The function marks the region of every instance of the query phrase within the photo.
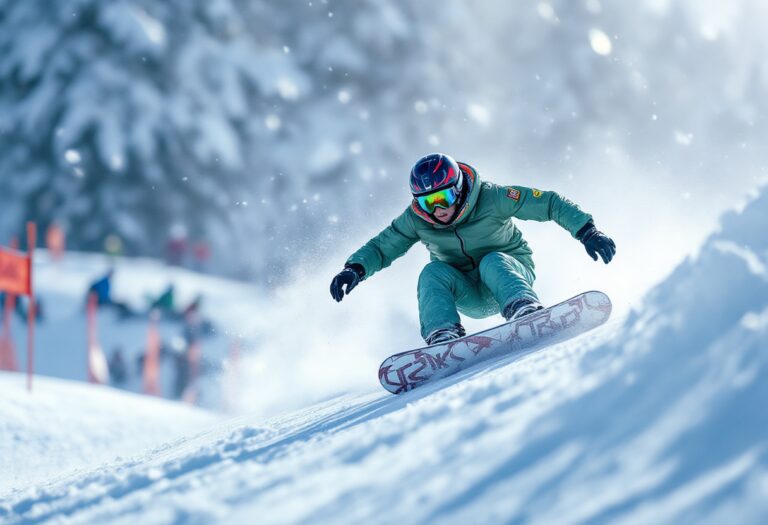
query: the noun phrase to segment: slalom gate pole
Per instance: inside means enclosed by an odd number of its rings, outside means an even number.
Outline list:
[[[16,296],[10,293],[6,293],[4,302],[3,321],[3,331],[0,337],[0,369],[12,371],[18,371],[18,365],[17,365],[11,330],[12,315],[15,309],[16,301]]]
[[[34,342],[36,311],[36,307],[33,282],[34,251],[36,244],[36,225],[32,222],[27,222],[27,238],[29,265],[29,288],[28,327],[28,345],[27,352],[28,364],[27,362],[28,378],[27,385],[30,392],[32,391],[32,380],[34,372]]]
[[[94,292],[88,293],[87,308],[87,342],[88,346],[86,355],[87,363],[87,375],[89,383],[101,383],[94,372],[93,368],[95,360],[94,356],[95,346],[97,344],[96,327],[97,296]]]
[[[144,394],[159,396],[161,392],[159,381],[160,381],[159,361],[161,344],[158,325],[159,313],[153,310],[150,314],[143,370],[144,390]]]
[[[16,358],[16,354],[11,331],[12,329],[12,317],[16,308],[17,298],[15,294],[6,291],[4,306],[3,319],[3,332],[0,336],[0,369],[12,371],[18,371],[18,364]],[[11,240],[9,245],[11,249],[18,250],[19,243],[18,238],[14,236]]]

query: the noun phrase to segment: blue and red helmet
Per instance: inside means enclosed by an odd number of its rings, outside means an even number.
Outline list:
[[[457,162],[450,156],[439,153],[434,153],[425,156],[418,160],[413,167],[410,174],[410,189],[414,197],[429,194],[447,188],[454,188],[457,194],[461,193],[463,182],[463,174]]]

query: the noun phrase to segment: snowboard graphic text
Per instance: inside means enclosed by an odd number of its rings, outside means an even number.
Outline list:
[[[393,393],[398,394],[409,390],[427,381],[446,377],[477,363],[498,356],[543,345],[553,344],[578,335],[606,322],[611,312],[611,303],[608,297],[601,292],[592,291],[581,294],[562,303],[534,313],[519,320],[450,342],[396,354],[386,359],[379,368],[379,379],[383,387]]]

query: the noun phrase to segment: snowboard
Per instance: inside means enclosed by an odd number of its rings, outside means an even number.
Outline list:
[[[481,332],[443,343],[395,354],[384,360],[379,369],[379,379],[382,386],[391,393],[398,394],[411,390],[425,383],[449,376],[483,361],[496,357],[555,344],[577,336],[601,325],[608,320],[612,307],[610,300],[606,294],[598,291],[588,291],[555,305]]]

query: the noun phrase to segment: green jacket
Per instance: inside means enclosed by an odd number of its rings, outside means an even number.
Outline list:
[[[347,264],[357,263],[364,267],[366,279],[389,265],[418,241],[422,242],[430,252],[431,259],[445,262],[462,271],[468,272],[476,269],[484,256],[493,252],[502,252],[513,256],[533,268],[532,251],[511,218],[540,221],[554,221],[574,236],[583,226],[592,221],[592,216],[584,212],[574,203],[556,193],[518,186],[502,186],[487,182],[481,182],[475,169],[459,162],[470,186],[468,197],[451,225],[443,225],[434,221],[420,209],[415,201],[385,229],[359,249],[347,260]]]

